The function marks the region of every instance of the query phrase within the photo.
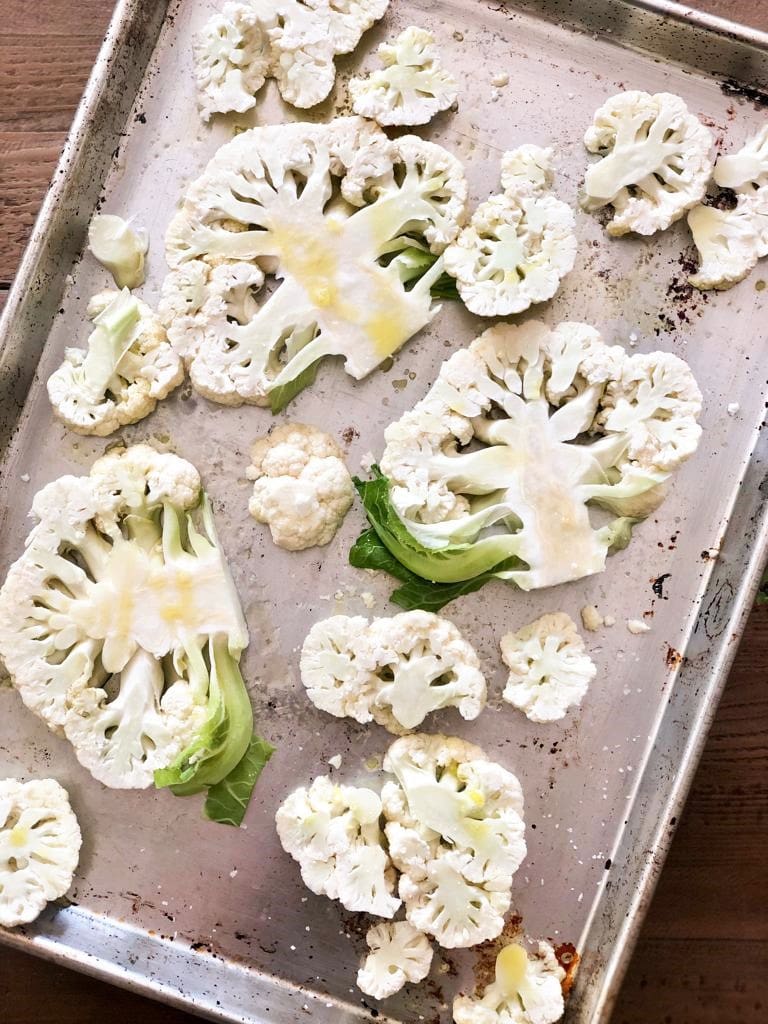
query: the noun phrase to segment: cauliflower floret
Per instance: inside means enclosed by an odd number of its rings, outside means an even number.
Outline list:
[[[136,288],[143,284],[145,279],[145,257],[149,247],[149,237],[146,230],[132,228],[131,223],[116,215],[98,214],[93,217],[88,230],[88,241],[90,250],[96,259],[111,273],[118,288]]]
[[[418,734],[395,741],[384,759],[384,769],[395,774],[399,784],[386,783],[382,792],[386,834],[393,863],[402,873],[398,892],[405,903],[407,919],[418,929],[434,936],[446,948],[467,947],[497,936],[503,928],[503,918],[510,905],[512,877],[525,856],[522,791],[516,777],[495,763],[488,761],[482,750],[459,739]]]
[[[364,911],[381,917],[392,918],[402,902],[392,895],[396,878],[390,859],[384,848],[380,827],[381,801],[377,794],[369,789],[335,785],[327,776],[315,778],[309,789],[301,787],[288,796],[276,813],[277,830],[283,849],[299,863],[303,881],[312,892],[336,899],[350,912]]]
[[[229,2],[207,22],[192,43],[201,116],[207,121],[217,112],[244,112],[255,106],[255,95],[263,85],[270,70],[271,57],[269,39],[255,8],[247,4]]]
[[[181,458],[142,445],[111,451],[95,463],[88,477],[62,477],[36,494],[32,514],[40,520],[28,537],[25,552],[11,568],[0,593],[0,654],[25,704],[70,741],[80,762],[106,785],[119,789],[176,784],[193,793],[223,780],[241,760],[252,738],[252,710],[237,662],[248,641],[247,628],[197,471]]]
[[[411,136],[389,141],[374,123],[350,116],[324,124],[295,123],[251,129],[221,148],[201,176],[189,188],[182,207],[167,231],[167,257],[172,270],[164,286],[161,311],[175,349],[186,359],[194,388],[212,400],[235,406],[247,402],[280,410],[313,380],[322,359],[342,355],[346,372],[358,380],[369,374],[431,320],[439,308],[432,302],[431,289],[444,269],[440,253],[457,234],[465,213],[467,186],[460,163],[443,148]],[[396,253],[417,246],[430,255],[417,276],[403,280]],[[225,265],[237,265],[238,285],[220,279]],[[279,279],[279,286],[264,299],[264,273]],[[252,278],[244,277],[247,264],[256,268]],[[338,185],[347,202],[339,202]]]
[[[380,45],[378,52],[383,68],[373,72],[368,78],[351,78],[349,88],[355,113],[376,120],[381,126],[426,125],[438,112],[448,109],[456,100],[458,92],[456,79],[442,67],[433,34],[423,29],[410,25],[396,39]]]
[[[726,289],[746,277],[760,259],[768,254],[768,124],[735,153],[720,157],[716,162],[713,176],[718,185],[736,191],[736,205],[732,210],[700,205],[689,212],[688,221],[700,258],[700,268],[688,280],[699,289]]]
[[[563,277],[573,268],[577,247],[573,212],[566,204],[545,192],[552,182],[551,151],[528,145],[505,154],[502,160],[502,179],[506,193],[493,196],[477,208],[469,223],[445,252],[445,270],[456,279],[459,293],[467,308],[481,316],[509,315],[523,311],[534,303],[547,300],[555,294]]]
[[[365,31],[385,14],[389,0],[291,0],[248,0],[242,3],[228,3],[206,24],[193,45],[202,116],[208,121],[214,112],[245,111],[255,106],[255,95],[269,76],[276,79],[283,99],[295,106],[305,108],[314,106],[326,98],[335,84],[334,57],[354,50]]]
[[[56,781],[49,779],[20,782],[14,779],[0,780],[0,926],[8,928],[33,921],[41,912],[47,903],[64,895],[70,887],[78,863],[81,844],[81,832],[66,791]]]
[[[539,941],[536,953],[529,955],[523,946],[516,944],[506,945],[497,956],[494,981],[479,998],[459,996],[453,1002],[453,1019],[456,1024],[555,1024],[562,1017],[565,1007],[561,983],[565,977],[565,972],[559,964],[550,943]]]
[[[287,550],[295,551],[328,544],[333,538],[352,504],[355,492],[351,477],[344,463],[342,450],[329,435],[316,428],[297,423],[281,424],[269,435],[257,441],[252,448],[252,464],[247,471],[248,478],[254,481],[253,493],[249,503],[249,512],[257,521],[268,525],[275,544]]]
[[[511,671],[503,695],[504,699],[523,712],[532,722],[543,723],[558,720],[564,716],[569,707],[580,704],[597,671],[571,618],[566,613],[555,613],[542,616],[517,632],[505,635],[501,642],[502,659]]]
[[[433,956],[433,950],[426,936],[417,930],[407,920],[376,925],[370,928],[365,937],[370,951],[357,975],[357,986],[364,993],[378,999],[388,998],[400,990],[407,982],[418,983],[428,976]]]
[[[454,705],[468,721],[478,716],[486,702],[486,686],[477,655],[452,623],[426,612],[414,611],[387,618],[374,619],[372,623],[362,617],[336,616],[315,624],[305,640],[301,658],[301,675],[310,700],[318,707],[338,717],[351,717],[362,723],[374,720],[396,735],[416,728],[430,712]]]
[[[611,205],[615,214],[607,225],[608,234],[617,236],[632,232],[649,235],[666,228],[702,200],[712,171],[712,134],[689,112],[682,98],[670,93],[650,94],[638,91],[627,91],[611,97],[597,111],[584,139],[587,150],[603,157],[588,169],[585,181],[584,209],[592,211]]]
[[[105,436],[125,425],[135,423],[151,413],[158,402],[180,384],[184,376],[182,361],[169,343],[162,325],[149,307],[124,289],[121,293],[105,292],[94,297],[89,304],[88,315],[95,325],[86,349],[66,348],[64,361],[47,382],[48,393],[55,414],[72,430],[81,434]]]
[[[425,583],[406,583],[392,597],[402,608],[427,607],[434,612],[458,595],[497,577],[527,589],[551,586],[603,571],[608,555],[630,543],[632,527],[660,504],[673,471],[695,451],[700,439],[701,395],[688,365],[671,354],[628,355],[620,346],[608,346],[589,325],[565,322],[552,329],[537,320],[518,325],[497,324],[445,362],[426,397],[385,431],[386,447],[373,480],[358,485],[372,529],[351,549],[350,560],[355,567],[379,569],[390,556]],[[595,522],[594,505],[612,512],[616,518]],[[396,578],[411,579],[400,570]]]

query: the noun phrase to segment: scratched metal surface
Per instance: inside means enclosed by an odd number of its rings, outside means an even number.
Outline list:
[[[583,319],[597,326],[610,342],[675,352],[690,361],[705,395],[702,450],[678,475],[667,502],[601,576],[527,596],[499,583],[447,609],[480,651],[492,690],[489,708],[471,725],[449,712],[433,717],[428,726],[471,739],[519,775],[526,795],[528,858],[515,879],[514,906],[530,935],[577,943],[584,961],[568,1020],[605,1020],[698,754],[766,545],[759,443],[766,391],[764,270],[723,295],[703,296],[685,288],[683,262],[690,241],[682,224],[654,239],[609,240],[595,219],[578,212],[578,263],[554,301],[535,312],[546,320]],[[253,636],[243,665],[262,732],[278,746],[241,831],[229,830],[201,821],[199,803],[156,792],[109,792],[80,769],[67,746],[27,712],[11,689],[0,689],[0,775],[55,775],[69,788],[86,838],[70,908],[50,908],[35,925],[0,938],[208,1016],[234,1021],[353,1021],[370,1015],[353,983],[366,923],[304,890],[295,864],[279,848],[271,818],[289,790],[326,770],[329,756],[342,754],[341,779],[378,786],[381,775],[365,767],[388,746],[388,733],[325,717],[304,699],[297,671],[297,649],[312,622],[335,612],[368,613],[360,594],[375,594],[375,614],[388,614],[388,581],[350,569],[345,554],[364,523],[356,507],[330,548],[293,555],[276,549],[247,513],[247,446],[271,424],[266,410],[213,406],[184,386],[150,418],[120,434],[126,442],[146,440],[192,459],[204,475]],[[41,484],[66,472],[82,473],[113,440],[76,439],[52,419],[43,384],[69,343],[84,341],[83,313],[89,296],[108,282],[103,270],[80,254],[85,226],[102,189],[104,210],[133,215],[151,230],[149,277],[141,296],[154,302],[164,273],[163,232],[184,187],[232,132],[232,122],[201,128],[191,83],[190,36],[215,5],[205,0],[171,3],[146,73],[144,69],[162,20],[162,3],[122,0],[64,164],[5,313],[2,365],[3,432],[12,435],[3,464],[0,563],[4,569],[22,548],[31,496]],[[371,64],[376,43],[411,22],[431,28],[462,83],[459,110],[440,117],[423,133],[464,158],[475,202],[495,189],[501,152],[526,141],[557,147],[557,194],[574,204],[587,161],[580,139],[595,107],[621,87],[678,92],[727,147],[739,145],[766,115],[696,67],[753,81],[766,71],[765,37],[745,42],[706,33],[697,22],[660,20],[673,4],[530,2],[516,5],[401,0],[352,57],[342,60],[336,98],[312,114],[322,120],[345,107],[348,74]],[[480,320],[447,306],[428,329],[406,346],[389,369],[356,384],[334,365],[290,409],[290,417],[319,425],[341,439],[353,470],[365,452],[380,454],[383,428],[424,394],[442,359],[480,332]],[[588,638],[600,671],[581,712],[551,726],[535,726],[500,701],[499,637],[545,611],[561,608],[574,615],[587,602],[616,617],[617,624]],[[447,1022],[453,992],[471,985],[475,953],[438,953],[430,983],[387,1001],[380,1020]],[[233,119],[239,126],[298,118],[270,88],[253,115]],[[624,620],[646,617],[652,632],[633,637]],[[509,73],[509,85],[494,90],[491,79]],[[668,573],[661,595],[651,584]]]

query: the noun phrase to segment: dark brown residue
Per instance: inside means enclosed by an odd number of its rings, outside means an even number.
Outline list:
[[[555,956],[560,966],[566,973],[565,978],[562,980],[561,985],[564,998],[567,998],[573,986],[580,961],[580,957],[574,945],[570,943],[562,943],[554,947]]]
[[[674,670],[683,662],[684,657],[680,652],[670,645],[668,643],[665,658],[665,662],[669,670]]]
[[[663,591],[665,583],[667,579],[671,578],[671,573],[663,573],[654,579],[651,580],[652,588],[655,595],[660,599],[668,600]]]
[[[739,100],[751,102],[756,110],[768,109],[768,92],[761,88],[736,81],[730,78],[723,81],[720,87],[722,92],[728,96],[732,96]]]
[[[356,439],[360,437],[359,431],[354,426],[349,426],[343,430],[341,434],[342,439],[345,445],[349,445]]]

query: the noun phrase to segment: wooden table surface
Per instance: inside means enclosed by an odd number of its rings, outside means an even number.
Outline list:
[[[763,1024],[768,1018],[768,930],[766,912],[766,811],[768,807],[768,609],[753,612],[721,705],[613,1019],[614,1024]],[[0,299],[3,303],[113,7],[113,0],[0,0],[0,283]],[[190,1024],[197,1019],[27,956],[0,948],[0,1024],[95,1024],[106,1020],[113,1024]],[[768,0],[688,0],[693,5],[768,29]]]

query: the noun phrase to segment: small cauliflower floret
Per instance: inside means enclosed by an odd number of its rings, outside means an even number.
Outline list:
[[[121,293],[106,292],[96,295],[89,304],[88,315],[94,325],[86,349],[66,348],[64,361],[47,382],[49,398],[56,416],[75,432],[88,435],[106,436],[123,426],[137,422],[151,413],[157,404],[182,382],[184,375],[183,363],[168,341],[165,331],[157,317],[146,304],[132,296],[126,287]]]
[[[566,613],[554,613],[543,616],[517,632],[507,634],[501,641],[502,659],[511,672],[502,697],[524,713],[532,722],[545,723],[561,719],[572,705],[579,706],[596,674],[596,667],[585,650],[584,642],[571,618]]]
[[[301,787],[288,796],[276,813],[277,832],[284,850],[299,863],[303,881],[312,892],[338,900],[349,912],[366,912],[391,919],[402,902],[394,896],[395,873],[385,848],[379,823],[381,804],[379,796],[370,789],[336,785],[326,776],[315,778],[309,789]]]
[[[726,289],[746,277],[760,259],[768,254],[768,125],[766,125],[737,152],[719,157],[715,164],[713,176],[717,184],[736,192],[736,206],[732,209],[722,209],[705,205],[697,206],[689,213],[688,221],[700,258],[699,270],[688,279],[696,287],[702,289]]]
[[[305,640],[301,660],[301,675],[310,700],[318,707],[338,717],[351,717],[362,723],[374,720],[396,735],[420,726],[428,713],[454,705],[465,719],[476,719],[486,702],[486,686],[477,655],[452,623],[426,612],[414,611],[388,618],[374,619],[372,623],[362,617],[336,616],[315,624]]]
[[[294,123],[251,129],[222,147],[191,187],[167,232],[167,257],[172,269],[163,289],[161,312],[174,346],[187,362],[194,388],[210,399],[230,406],[248,402],[280,410],[314,379],[321,360],[331,356],[343,357],[345,371],[361,380],[431,321],[439,307],[432,301],[431,288],[443,272],[442,253],[463,222],[468,187],[460,163],[443,148],[410,135],[390,141],[377,126],[356,116],[319,124]],[[414,277],[413,266],[403,267],[403,250],[424,252],[428,255]],[[280,284],[265,298],[265,274]],[[236,279],[223,280],[227,265]]]
[[[202,116],[208,121],[214,112],[247,111],[255,105],[255,96],[268,77],[275,77],[283,99],[295,106],[305,108],[314,106],[326,98],[333,87],[336,75],[335,56],[353,51],[366,30],[384,15],[390,0],[311,0],[248,0],[240,3],[229,3],[204,26],[193,45]]]
[[[448,109],[456,100],[458,93],[457,83],[454,77],[441,66],[433,35],[424,29],[410,25],[396,39],[381,45],[377,51],[383,67],[365,78],[351,78],[349,87],[355,113],[376,120],[379,124],[389,126],[424,125],[439,112]]]
[[[342,450],[329,435],[314,427],[297,423],[281,424],[269,435],[257,441],[252,448],[252,463],[247,472],[248,478],[254,481],[253,493],[249,503],[250,514],[259,522],[268,525],[275,545],[293,551],[329,544],[333,538],[352,504],[355,492],[351,477],[344,463]]]
[[[495,195],[478,207],[468,224],[445,252],[446,272],[456,278],[458,291],[466,307],[480,316],[499,316],[521,312],[534,303],[545,301],[555,294],[562,279],[573,267],[577,250],[574,216],[569,206],[545,192],[552,184],[551,150],[528,145],[505,154],[502,160],[503,195]]]
[[[419,930],[432,935],[446,948],[468,947],[499,935],[503,927],[503,917],[509,907],[512,877],[525,856],[522,790],[515,776],[486,758],[482,750],[459,739],[418,734],[395,741],[384,759],[384,769],[393,773],[400,784],[386,783],[382,792],[386,834],[393,863],[402,873],[398,892],[405,903],[407,919]]]
[[[433,950],[426,936],[417,930],[407,920],[376,925],[370,928],[365,938],[370,951],[357,975],[357,986],[364,993],[379,1000],[395,995],[407,982],[418,983],[428,976],[433,956]]]
[[[66,791],[56,781],[49,779],[20,782],[14,779],[0,780],[0,927],[8,928],[33,921],[49,902],[62,896],[69,890],[78,863],[81,844],[81,832]]]
[[[712,171],[712,135],[688,109],[681,97],[668,93],[649,94],[639,91],[626,91],[610,98],[597,111],[584,139],[586,148],[602,158],[587,169],[583,207],[590,212],[612,205],[615,214],[607,225],[608,234],[618,236],[633,232],[648,236],[666,228],[702,200]]]
[[[145,279],[145,257],[149,247],[149,235],[144,229],[133,229],[130,222],[116,215],[98,214],[92,219],[88,233],[88,241],[90,250],[94,256],[112,275],[118,288],[136,288],[143,284]]]
[[[551,586],[603,571],[608,555],[628,545],[633,526],[660,505],[674,470],[695,451],[700,439],[701,394],[687,363],[668,353],[629,356],[620,346],[607,346],[592,327],[568,321],[553,328],[534,320],[518,326],[498,324],[445,362],[427,396],[385,431],[386,449],[371,482],[357,482],[371,527],[352,548],[349,561],[358,568],[379,568],[394,558],[400,565],[396,577],[407,581],[392,597],[401,607],[435,609],[497,577],[527,589]],[[596,521],[592,506],[610,511],[615,518]]]
[[[270,70],[271,57],[269,39],[255,8],[247,4],[229,2],[207,22],[193,42],[193,51],[200,109],[205,122],[217,112],[244,112],[255,106],[255,95],[263,85]]]
[[[565,977],[565,972],[558,962],[552,946],[544,941],[539,941],[536,953],[529,954],[523,946],[516,944],[506,945],[497,956],[494,982],[487,986],[481,997],[457,996],[453,1004],[453,1019],[456,1024],[556,1024],[562,1017],[565,1007],[561,983]]]
[[[238,766],[252,738],[252,711],[237,662],[248,641],[247,629],[197,470],[179,457],[141,445],[111,451],[94,464],[88,477],[66,476],[48,485],[34,497],[33,515],[39,520],[28,538],[25,552],[11,568],[0,594],[0,654],[25,704],[70,741],[80,762],[106,785],[115,788],[170,786],[180,795],[201,791],[223,780]]]

